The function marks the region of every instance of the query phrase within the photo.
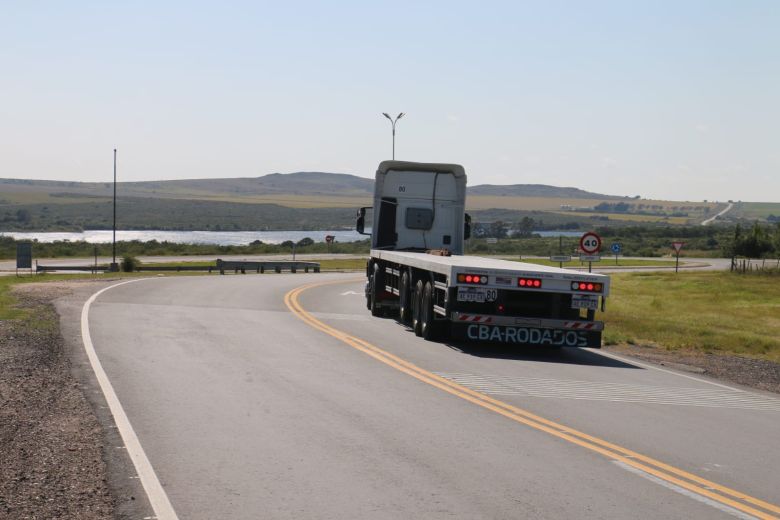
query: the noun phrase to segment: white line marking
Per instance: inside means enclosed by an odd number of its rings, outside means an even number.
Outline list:
[[[110,289],[126,284],[151,279],[146,278],[121,282],[102,289],[91,296],[83,306],[81,316],[81,328],[84,347],[104,396],[108,404],[118,429],[137,472],[157,519],[162,520],[179,520],[172,505],[138,439],[124,410],[99,360],[91,339],[88,316],[91,305],[99,295]]]
[[[705,379],[683,374],[675,371],[662,368],[652,365],[639,362],[627,357],[605,352],[600,349],[582,349],[595,354],[621,361],[641,368],[650,369],[674,375],[707,384],[738,392],[749,393],[744,390]]]
[[[681,494],[687,497],[705,504],[731,515],[746,520],[757,520],[756,518],[733,508],[706,497],[693,492],[638,469],[628,465],[621,461],[613,460],[612,463],[623,469],[664,487]]]

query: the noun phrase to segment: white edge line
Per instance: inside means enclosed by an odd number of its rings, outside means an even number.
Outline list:
[[[134,465],[150,503],[158,520],[179,520],[149,460],[143,449],[137,436],[99,360],[90,336],[88,315],[92,303],[104,292],[125,284],[152,279],[142,278],[118,283],[102,289],[91,296],[84,304],[81,315],[81,327],[83,344],[91,365],[124,443],[128,453]]]
[[[718,502],[707,497],[688,490],[672,483],[668,482],[648,473],[617,460],[611,462],[623,469],[680,494],[731,515],[744,520],[757,520],[755,517],[724,504]]]
[[[610,353],[604,352],[599,349],[584,349],[590,352],[599,355],[621,361],[642,368],[655,370],[684,378],[730,390],[734,392],[739,392],[754,395],[761,395],[741,389],[704,379],[680,373],[675,371],[662,368],[653,365],[642,363],[626,357]]]

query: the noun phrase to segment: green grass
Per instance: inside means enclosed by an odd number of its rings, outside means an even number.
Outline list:
[[[676,264],[674,260],[658,260],[628,259],[620,258],[616,264],[614,257],[603,256],[601,262],[593,262],[593,267],[672,267]],[[553,262],[548,259],[538,258],[524,258],[520,259],[511,257],[505,257],[506,260],[549,266],[558,267],[560,262]],[[571,262],[563,262],[563,268],[582,267],[587,267],[587,262],[582,263],[577,258]]]
[[[751,220],[758,219],[764,219],[771,215],[780,216],[780,203],[743,202],[736,205],[732,212],[728,213],[727,216],[735,216]]]
[[[346,258],[344,259],[324,259],[318,260],[323,271],[334,270],[352,270],[365,272],[367,259],[363,258]]]
[[[649,343],[660,345],[670,350],[685,349],[705,352],[737,354],[780,362],[780,277],[776,275],[739,275],[726,272],[690,272],[686,273],[623,273],[612,276],[612,294],[607,303],[604,339],[607,344],[624,343],[634,344]]]

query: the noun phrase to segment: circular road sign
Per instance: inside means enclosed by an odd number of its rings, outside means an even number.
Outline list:
[[[588,254],[595,254],[600,250],[601,246],[601,238],[594,232],[587,232],[582,235],[579,243],[580,249],[584,252]]]
[[[614,254],[618,254],[620,253],[622,249],[622,245],[621,244],[616,242],[611,245],[611,249]]]

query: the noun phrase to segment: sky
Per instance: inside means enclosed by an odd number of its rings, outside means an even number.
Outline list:
[[[391,124],[380,113],[407,113],[397,124],[396,159],[464,164],[471,184],[543,184],[573,186],[601,193],[678,200],[780,201],[780,2],[751,0],[467,2],[453,1],[189,2],[22,1],[0,0],[0,177],[104,182],[112,178],[112,150],[117,147],[119,181],[258,176],[276,172],[325,171],[372,177],[379,162],[391,158]]]

